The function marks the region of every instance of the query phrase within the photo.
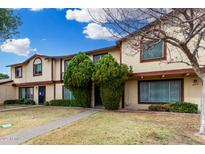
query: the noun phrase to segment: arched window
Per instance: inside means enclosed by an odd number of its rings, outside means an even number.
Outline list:
[[[41,57],[40,59],[39,57],[35,59],[33,63],[33,75],[36,76],[42,75],[42,62]]]

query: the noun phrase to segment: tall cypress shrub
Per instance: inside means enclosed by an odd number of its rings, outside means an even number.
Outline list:
[[[84,53],[79,53],[71,59],[69,65],[66,70],[64,76],[64,86],[72,91],[76,101],[78,105],[79,105],[83,107],[90,107],[91,105],[91,89],[92,79],[91,81],[93,70],[94,70],[94,66],[89,56]]]
[[[92,76],[92,80],[99,86],[100,86],[100,94],[103,104],[106,109],[114,110],[119,108],[120,100],[121,99],[124,85],[125,82],[131,74],[132,73],[132,69],[126,65],[124,64],[119,64],[114,58],[111,54],[108,54],[106,55],[96,63],[94,71]]]

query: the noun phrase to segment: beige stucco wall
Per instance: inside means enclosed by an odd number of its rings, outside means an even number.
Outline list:
[[[197,77],[185,77],[184,80],[184,101],[190,102],[193,103],[198,104],[199,109],[200,111],[200,107],[201,93],[202,85],[201,80]],[[148,109],[148,106],[150,105],[142,104],[138,104],[138,80],[128,80],[125,85],[125,108],[130,109]],[[193,84],[193,80],[197,79],[197,84]]]
[[[201,107],[200,103],[201,99],[202,85],[202,84],[201,80],[197,77],[188,77],[190,78],[186,77],[188,78],[184,78],[184,101],[185,101],[193,103],[198,104],[199,110]],[[194,85],[193,80],[197,80],[197,84],[195,84]]]
[[[63,88],[63,83],[59,83],[57,84],[56,85],[56,99],[62,99],[63,97],[63,91],[62,86]]]
[[[120,62],[120,49],[111,49],[113,50],[109,50],[108,53],[112,55],[117,61],[119,64]]]
[[[50,100],[54,99],[54,84],[50,85],[47,85],[46,88],[46,101],[50,101]]]
[[[53,80],[60,80],[60,76],[61,72],[60,67],[60,59],[55,59],[57,60],[53,60]]]
[[[167,58],[166,60],[156,61],[144,62],[140,62],[140,48],[136,46],[135,50],[131,44],[139,44],[141,37],[139,36],[135,36],[135,37],[128,40],[123,41],[121,45],[122,59],[122,63],[132,66],[134,73],[141,72],[151,72],[155,71],[172,70],[181,69],[192,68],[186,64],[182,63],[169,63],[171,62],[182,61],[189,62],[186,55],[179,49],[168,43],[166,43],[166,50]],[[200,64],[203,65],[205,64],[205,54],[204,49],[199,49],[199,59],[198,59]],[[173,33],[173,28],[168,26],[164,28],[170,36],[175,35],[174,37],[177,37],[178,39],[182,39],[180,34]],[[193,49],[195,45],[195,41],[194,43],[193,41],[188,44],[189,48],[193,50]]]
[[[1,84],[0,87],[0,105],[3,104],[4,101],[10,99],[15,99],[16,97],[16,88],[12,86],[12,83],[8,83],[4,84]]]
[[[51,79],[51,59],[43,58],[45,57],[40,57],[42,60],[42,75],[38,76],[33,76],[33,62],[35,59],[36,58],[31,59],[27,64],[25,64],[22,66],[23,74],[22,78],[15,78],[15,67],[12,67],[12,80],[14,80],[14,83],[19,83],[34,82],[39,81],[37,82],[44,81],[50,81]]]
[[[138,51],[134,51],[134,50],[127,42],[123,42],[122,45],[122,63],[132,66],[133,70],[134,73],[141,72],[150,72],[154,71],[171,70],[179,69],[190,68],[185,64],[177,64],[179,63],[168,64],[167,61],[171,61],[169,60],[173,58],[171,57],[178,57],[180,56],[178,52],[173,49],[169,49],[172,47],[169,45],[168,45],[169,50],[172,50],[171,56],[169,52],[167,52],[167,60],[158,61],[144,62],[141,63],[140,60],[140,52]],[[135,54],[131,54],[131,52],[135,52]]]

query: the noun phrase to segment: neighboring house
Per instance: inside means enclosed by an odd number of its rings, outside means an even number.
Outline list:
[[[160,41],[147,51],[140,50],[140,53],[134,54],[135,52],[133,48],[129,45],[128,38],[119,41],[117,45],[112,47],[104,48],[92,51],[88,51],[87,53],[93,61],[94,63],[105,54],[109,53],[113,55],[119,63],[127,64],[128,66],[132,66],[134,73],[125,84],[123,97],[121,103],[121,108],[134,109],[147,109],[150,104],[154,104],[167,102],[184,101],[195,103],[200,106],[200,102],[202,83],[200,79],[196,75],[191,67],[181,63],[176,63],[168,64],[167,61],[172,61],[178,57],[185,56],[170,45]],[[5,92],[16,97],[12,97],[13,99],[22,98],[27,98],[35,100],[38,104],[42,104],[46,101],[54,99],[73,99],[72,93],[63,87],[63,76],[65,69],[73,55],[65,56],[56,56],[34,55],[22,63],[10,65],[11,69],[11,81],[4,83],[0,83],[0,89],[9,83],[11,90]],[[102,103],[99,94],[99,88],[93,85],[92,92],[92,108],[103,104]],[[201,64],[205,64],[205,55],[200,51],[200,60]],[[168,53],[168,49],[172,51]],[[5,94],[5,99],[8,99]]]

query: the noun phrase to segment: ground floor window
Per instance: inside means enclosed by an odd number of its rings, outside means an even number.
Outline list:
[[[70,90],[63,86],[63,99],[73,100],[74,98],[74,97],[71,90]]]
[[[182,80],[178,79],[180,80],[166,80],[144,81],[140,81],[139,84],[139,103],[158,103],[171,102],[182,101],[183,90],[182,85]]]
[[[34,93],[33,87],[27,87],[23,88],[19,88],[19,99],[33,99]]]

